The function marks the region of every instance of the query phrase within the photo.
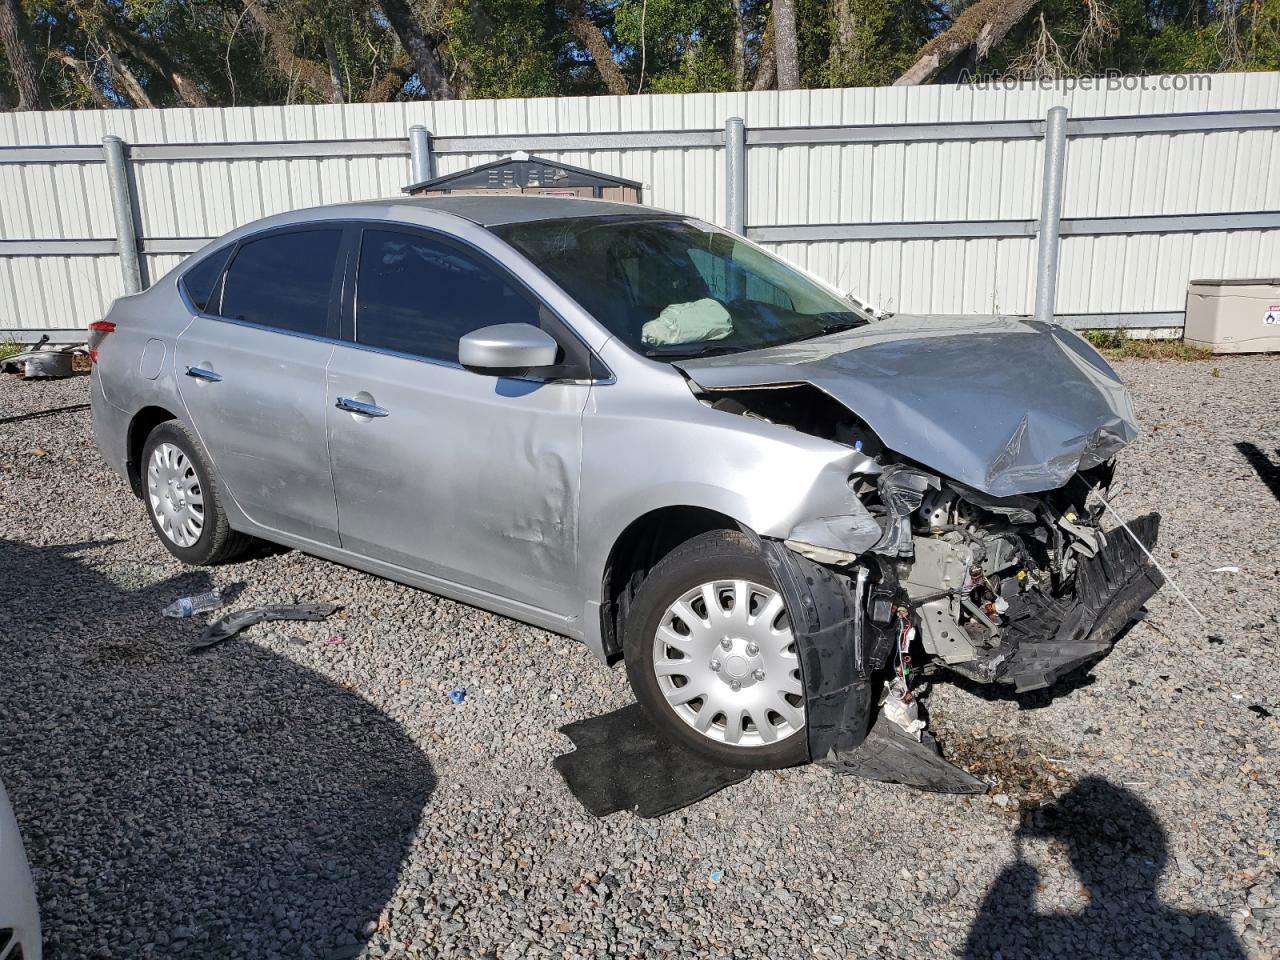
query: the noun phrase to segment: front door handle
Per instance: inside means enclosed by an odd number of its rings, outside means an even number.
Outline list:
[[[367,403],[350,398],[338,397],[335,406],[339,409],[363,416],[376,418],[389,416],[389,411],[371,403]]]
[[[211,370],[204,368],[192,366],[186,367],[186,375],[191,378],[211,382],[218,382],[223,379],[221,375]]]

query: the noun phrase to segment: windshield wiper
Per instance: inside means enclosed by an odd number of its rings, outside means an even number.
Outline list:
[[[866,326],[869,322],[863,318],[835,320],[817,317],[820,335],[828,335]]]
[[[682,349],[670,350],[650,349],[643,352],[646,357],[662,360],[674,360],[730,354],[744,351],[749,348],[738,345],[730,345],[712,343],[699,346],[692,346]]]

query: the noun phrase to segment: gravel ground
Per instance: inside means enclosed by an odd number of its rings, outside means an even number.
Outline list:
[[[182,568],[155,540],[139,505],[102,462],[92,443],[84,380],[0,385],[0,767],[27,839],[52,957],[460,956],[1007,957],[1026,956],[1275,957],[1280,951],[1280,794],[1276,752],[1280,722],[1280,424],[1276,359],[1236,358],[1201,362],[1130,362],[1120,368],[1136,394],[1144,432],[1123,461],[1120,507],[1128,517],[1156,508],[1166,516],[1158,555],[1208,619],[1202,626],[1168,588],[1092,674],[1020,700],[942,682],[928,696],[932,720],[949,753],[994,782],[987,797],[951,798],[835,776],[815,766],[759,775],[662,821],[587,816],[550,765],[569,745],[558,726],[629,702],[625,678],[567,639],[292,552],[265,550],[247,561],[207,571]],[[346,611],[324,624],[263,624],[204,656],[186,655],[200,625],[159,618],[162,606],[212,583],[240,592],[232,607],[293,600],[336,600]]]

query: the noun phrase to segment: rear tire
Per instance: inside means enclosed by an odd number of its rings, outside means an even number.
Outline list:
[[[230,528],[214,473],[202,445],[186,425],[177,419],[164,422],[153,429],[144,443],[141,462],[142,498],[153,527],[162,544],[179,560],[192,565],[212,565],[232,559],[249,545],[251,538]]]
[[[755,769],[782,768],[808,760],[803,691],[795,649],[777,585],[754,544],[738,530],[716,530],[696,536],[669,553],[646,577],[631,603],[624,632],[624,652],[629,681],[636,696],[661,733],[705,757],[730,766]],[[683,603],[684,617],[697,617],[697,624],[684,624],[677,609]],[[679,704],[685,692],[706,693]],[[709,607],[704,597],[711,596],[716,608]]]

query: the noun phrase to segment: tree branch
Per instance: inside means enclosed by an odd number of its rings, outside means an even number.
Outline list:
[[[102,84],[94,72],[85,61],[61,49],[53,48],[48,51],[49,58],[59,62],[71,69],[80,83],[91,96],[96,106],[101,109],[114,109],[119,106],[108,97]]]
[[[957,17],[951,27],[931,40],[921,48],[913,65],[894,82],[895,86],[925,84],[963,53],[973,49],[978,60],[984,59],[993,47],[1000,43],[1012,28],[1024,18],[1035,4],[1037,0],[977,0]]]
[[[108,21],[104,26],[105,31],[111,38],[141,61],[164,77],[181,100],[191,107],[208,107],[210,103],[198,84],[183,72],[161,47],[119,24]]]
[[[294,53],[294,33],[264,9],[257,0],[244,0],[246,8],[254,22],[267,37],[274,57],[279,68],[292,83],[295,77],[322,99],[334,103],[328,68]]]
[[[407,53],[422,85],[431,100],[456,100],[456,93],[435,45],[429,40],[415,10],[408,0],[379,0],[379,4],[394,32]]]
[[[575,37],[588,51],[610,95],[630,95],[629,85],[613,57],[611,47],[598,26],[587,16],[584,0],[568,0],[568,27]]]

